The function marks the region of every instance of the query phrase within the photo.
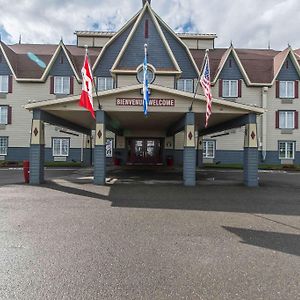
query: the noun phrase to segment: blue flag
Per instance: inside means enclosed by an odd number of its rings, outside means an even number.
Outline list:
[[[145,117],[148,113],[149,97],[148,81],[147,62],[147,44],[144,45],[145,53],[145,54],[143,66],[143,107]]]

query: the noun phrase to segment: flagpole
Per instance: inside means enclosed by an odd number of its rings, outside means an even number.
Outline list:
[[[206,49],[205,55],[203,60],[202,63],[202,64],[199,76],[197,82],[195,89],[194,96],[193,94],[193,98],[190,108],[189,106],[189,111],[191,112],[193,108],[193,103],[194,103],[197,92],[197,88],[198,89],[201,76],[201,75],[203,71],[204,65],[208,55],[209,49]]]
[[[94,80],[92,80],[95,91],[98,104],[98,109],[101,110],[102,110],[102,107],[100,103],[98,92],[97,87],[95,83],[94,78],[92,79]],[[87,45],[83,46],[85,47],[85,53],[88,59],[89,59],[88,54],[88,47]]]

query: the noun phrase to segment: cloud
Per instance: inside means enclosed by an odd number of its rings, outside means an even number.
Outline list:
[[[235,47],[247,47],[258,48],[267,47],[269,40],[272,47],[278,49],[284,49],[289,42],[294,48],[300,48],[300,35],[298,34],[299,22],[300,1],[296,0],[225,0],[221,1],[217,0],[166,0],[162,1],[152,0],[152,6],[161,18],[174,29],[178,31],[184,31],[206,33],[215,33],[219,36],[216,42],[216,47],[228,47],[232,39]],[[1,13],[0,28],[2,39],[8,43],[17,42],[21,33],[23,42],[32,43],[57,43],[62,36],[66,43],[75,43],[74,30],[117,30],[137,12],[142,6],[142,0],[121,1],[117,0],[106,1],[102,0],[46,0],[42,1],[38,0],[14,1],[0,0]]]

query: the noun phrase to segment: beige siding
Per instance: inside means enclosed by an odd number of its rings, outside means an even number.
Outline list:
[[[275,85],[269,89],[268,93],[267,110],[268,108],[267,115],[268,120],[267,125],[267,150],[278,151],[278,140],[285,140],[296,141],[296,150],[300,152],[300,129],[294,129],[291,134],[283,134],[280,129],[275,128],[276,123],[275,120],[275,112],[279,110],[293,110],[300,111],[299,107],[299,99],[293,99],[293,103],[282,103],[281,99],[275,98]]]
[[[158,85],[171,88],[174,88],[175,82],[175,77],[173,76],[168,76],[158,75],[155,77],[155,81],[153,83],[154,85]]]
[[[139,84],[139,81],[138,83],[136,75],[118,75],[117,78],[117,87],[124,87],[126,86]]]
[[[55,99],[55,95],[50,94],[50,79],[49,77],[45,83],[22,83],[13,81],[13,94],[6,94],[6,98],[0,100],[0,104],[5,105],[10,105],[12,108],[12,124],[5,126],[5,129],[0,129],[0,135],[9,137],[9,147],[28,147],[30,142],[30,137],[32,113],[22,107],[30,100],[42,100]],[[55,129],[55,126],[46,125],[45,139],[46,145],[49,148],[51,144],[51,137],[55,136],[58,137],[62,136],[63,137],[67,136],[71,138],[71,146],[77,148],[81,147],[81,138],[68,135],[61,133]],[[79,93],[81,87],[75,79],[74,86],[74,93]]]
[[[93,44],[94,40],[93,42],[93,37],[78,37],[77,42],[79,47],[84,47],[86,45],[90,47],[91,47],[95,46]]]

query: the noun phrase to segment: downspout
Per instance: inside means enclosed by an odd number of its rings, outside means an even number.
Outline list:
[[[265,111],[263,115],[262,116],[262,124],[261,128],[262,132],[261,131],[262,141],[262,161],[265,161],[267,152],[267,111],[266,113],[267,109],[268,87],[263,87],[262,90],[262,107]]]

